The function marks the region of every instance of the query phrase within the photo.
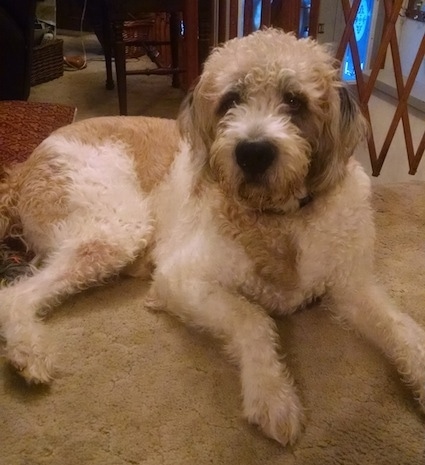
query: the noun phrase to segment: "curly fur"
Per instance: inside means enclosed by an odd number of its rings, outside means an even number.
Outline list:
[[[2,233],[6,231],[11,211],[21,220],[24,237],[44,262],[34,277],[24,278],[0,292],[0,321],[6,344],[6,355],[28,381],[45,382],[52,376],[53,364],[45,333],[35,316],[59,298],[105,280],[122,270],[139,277],[152,272],[152,284],[145,304],[153,309],[163,309],[200,328],[207,329],[224,341],[228,352],[240,367],[243,410],[246,418],[282,444],[293,443],[301,432],[304,414],[291,374],[279,354],[273,315],[288,314],[322,296],[336,315],[378,346],[388,356],[416,393],[421,407],[425,410],[425,332],[407,315],[399,311],[377,285],[373,273],[374,224],[370,201],[370,180],[351,155],[355,146],[366,133],[366,125],[357,107],[339,79],[332,56],[312,39],[301,40],[277,30],[269,29],[227,43],[212,53],[194,90],[184,102],[177,125],[173,121],[144,118],[101,118],[80,122],[56,132],[37,148],[29,160],[6,176],[1,185]],[[241,144],[268,148],[270,163],[261,170],[249,172],[236,154]],[[263,161],[266,153],[257,153],[254,162]]]

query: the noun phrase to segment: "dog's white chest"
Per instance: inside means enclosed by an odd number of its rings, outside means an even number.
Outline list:
[[[234,242],[243,249],[251,264],[249,278],[241,285],[241,292],[271,311],[281,313],[289,313],[323,295],[328,287],[336,280],[348,280],[357,262],[369,259],[362,256],[373,236],[373,230],[367,209],[364,214],[364,223],[358,223],[352,206],[342,207],[336,197],[335,202],[323,205],[318,202],[295,214],[272,217],[262,217],[250,222],[246,218],[242,222],[237,215],[224,221],[221,230],[231,237]],[[350,247],[346,246],[350,239]]]

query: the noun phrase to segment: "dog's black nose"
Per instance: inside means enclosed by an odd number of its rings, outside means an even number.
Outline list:
[[[235,151],[236,159],[237,163],[245,174],[252,176],[261,175],[271,166],[277,154],[277,147],[269,141],[263,140],[261,141],[242,141],[237,144]]]

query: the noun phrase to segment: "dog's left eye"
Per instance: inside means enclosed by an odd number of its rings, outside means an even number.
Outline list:
[[[301,97],[295,94],[291,93],[285,93],[283,99],[284,103],[289,107],[290,111],[295,113],[297,112],[303,107],[304,103]]]
[[[233,91],[223,96],[218,107],[217,112],[218,115],[222,115],[226,114],[228,110],[234,107],[240,103],[241,99],[240,95],[237,92]]]

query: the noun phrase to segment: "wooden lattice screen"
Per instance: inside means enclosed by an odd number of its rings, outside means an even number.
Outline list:
[[[385,14],[384,28],[379,48],[368,78],[366,79],[361,69],[357,44],[355,40],[353,25],[356,14],[360,4],[360,0],[354,0],[351,6],[348,0],[341,0],[346,24],[344,32],[336,54],[337,59],[342,60],[348,42],[352,53],[360,105],[365,116],[370,122],[369,101],[376,83],[379,72],[383,65],[388,47],[391,49],[398,100],[396,109],[382,147],[378,153],[373,133],[373,125],[371,124],[372,131],[368,143],[370,159],[374,176],[378,176],[380,172],[394,137],[397,128],[401,120],[402,122],[409,168],[409,174],[415,174],[425,150],[425,130],[415,152],[410,122],[407,102],[420,67],[425,54],[425,33],[421,41],[410,71],[405,82],[403,76],[400,55],[399,44],[396,31],[396,22],[402,9],[403,0],[384,0]]]
[[[348,44],[350,46],[356,77],[356,83],[360,106],[365,116],[371,124],[371,134],[368,142],[368,146],[373,175],[377,177],[380,173],[397,129],[401,120],[402,124],[410,175],[415,174],[425,151],[425,130],[416,148],[412,135],[409,114],[408,100],[425,53],[425,33],[422,38],[410,71],[405,81],[402,71],[399,44],[396,27],[396,23],[402,12],[403,0],[384,0],[385,16],[382,37],[373,64],[367,75],[361,69],[358,49],[353,26],[361,0],[341,0],[345,21],[345,28],[336,52],[336,58],[341,62]],[[371,121],[369,106],[371,96],[376,85],[379,72],[383,66],[387,53],[388,48],[390,48],[393,64],[397,95],[397,104],[391,123],[381,148],[378,150],[374,135],[374,127]],[[262,0],[261,25],[268,26],[272,25],[299,32],[301,0]],[[238,0],[230,0],[230,8],[229,27],[226,38],[223,26],[219,31],[219,39],[223,40],[237,35],[238,13]],[[309,32],[311,36],[316,37],[320,7],[320,0],[311,0]],[[249,34],[253,29],[253,0],[245,0],[243,16],[244,20],[243,34]],[[224,11],[224,5],[228,0],[218,0],[221,6],[219,11]],[[219,21],[219,25],[223,25],[225,21]]]

